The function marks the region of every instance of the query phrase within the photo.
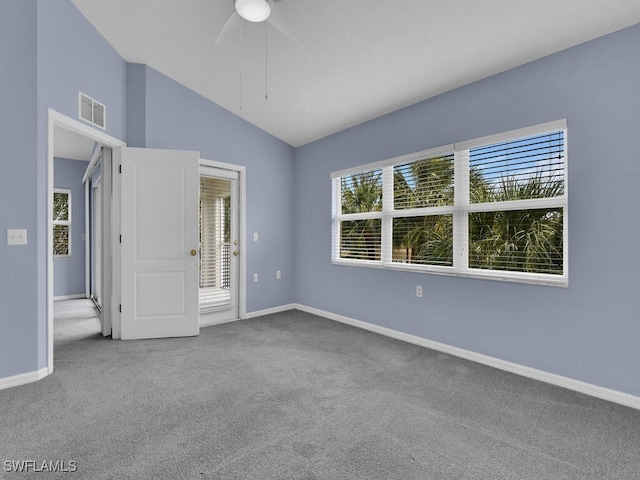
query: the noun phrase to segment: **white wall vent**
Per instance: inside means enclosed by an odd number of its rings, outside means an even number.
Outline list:
[[[106,107],[102,104],[79,91],[79,118],[88,122],[102,129],[105,129],[106,121]]]

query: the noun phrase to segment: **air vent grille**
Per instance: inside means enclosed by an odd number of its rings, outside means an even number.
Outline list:
[[[84,120],[102,129],[105,129],[106,121],[106,107],[92,98],[79,91],[79,117]]]

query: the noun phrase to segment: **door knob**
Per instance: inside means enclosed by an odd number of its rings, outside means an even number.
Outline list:
[[[197,254],[197,250],[193,249],[192,249],[190,253],[192,257],[193,256],[196,256]]]
[[[234,256],[238,256],[239,255],[239,251],[237,250],[236,249],[233,253]]]

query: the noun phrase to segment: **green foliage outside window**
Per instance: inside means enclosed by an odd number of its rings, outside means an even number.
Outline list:
[[[53,197],[53,254],[57,256],[66,256],[70,255],[70,224],[71,220],[70,215],[70,193],[55,191]]]
[[[561,208],[527,209],[469,213],[469,268],[559,274],[563,273],[563,212]],[[404,263],[451,266],[453,262],[453,219],[451,214],[398,217],[393,219],[392,236],[393,248],[392,261]],[[447,155],[394,167],[394,209],[402,209],[445,206],[454,205],[453,170],[453,155]],[[506,176],[488,179],[472,167],[470,171],[470,200],[472,204],[498,202],[536,198],[546,198],[562,195],[564,188],[564,179],[534,171],[526,180]],[[342,214],[382,211],[382,172],[378,170],[341,178]],[[381,219],[342,221],[340,258],[380,260],[381,230]]]

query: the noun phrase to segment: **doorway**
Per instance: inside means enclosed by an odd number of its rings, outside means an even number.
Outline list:
[[[238,172],[202,165],[200,169],[199,224],[199,309],[201,326],[227,322],[238,318],[239,314],[239,262],[240,252],[239,229],[239,199]]]
[[[53,182],[54,186],[52,212],[53,238],[54,300],[65,300],[83,298],[87,298],[86,283],[86,223],[87,219],[86,210],[87,202],[83,176],[93,153],[95,142],[88,138],[58,127],[53,130],[55,139],[54,154]]]
[[[92,164],[97,164],[104,147],[109,153],[101,164],[102,168],[103,186],[105,176],[110,181],[111,158],[110,153],[111,148],[125,146],[123,142],[78,121],[50,109],[48,113],[47,144],[47,196],[48,202],[47,227],[47,260],[47,369],[49,374],[53,371],[54,335],[54,311],[61,313],[54,308],[54,247],[62,254],[67,247],[65,243],[54,242],[54,195],[55,191],[54,164],[54,157],[69,157],[70,154],[61,153],[61,147],[66,146],[72,148],[82,146],[84,152],[81,159],[88,163],[87,172],[91,169]],[[84,217],[85,228],[79,241],[71,239],[70,249],[75,255],[84,257],[85,263],[82,292],[74,295],[88,300],[93,289],[91,263],[93,257],[90,224],[94,205],[89,206],[92,194],[86,174],[80,179],[84,186],[84,192],[74,197],[83,197],[89,200],[85,206],[83,216],[81,211],[76,211],[75,218],[72,210],[70,221]],[[105,245],[110,249],[106,235],[112,234],[110,228],[105,231],[105,225],[110,227],[110,213],[106,211],[110,205],[110,198],[107,204],[102,200],[112,192],[103,190],[100,208],[101,216],[100,226],[103,240],[101,244],[101,257],[105,252]],[[101,299],[106,303],[104,280],[111,268],[103,260],[101,270]],[[55,233],[66,232],[65,218],[62,218]],[[100,319],[104,335],[106,318],[103,309]],[[59,303],[57,307],[65,306]]]
[[[118,299],[113,314],[113,338],[132,339],[198,335],[199,328],[242,318],[246,308],[243,286],[245,265],[244,256],[244,167],[201,159],[198,152],[140,148],[120,148],[115,152],[114,161],[119,172],[114,187],[114,201],[122,204],[115,210],[120,238],[114,246],[114,280],[121,282],[115,286],[114,294]]]
[[[104,335],[112,334],[113,338],[120,338],[123,291],[131,291],[123,288],[122,280],[125,276],[121,269],[127,263],[121,254],[123,221],[121,217],[121,161],[124,150],[137,150],[127,148],[125,143],[78,121],[50,109],[48,117],[48,184],[47,191],[49,203],[48,221],[47,316],[47,359],[48,373],[53,372],[53,239],[52,208],[54,187],[53,182],[53,165],[56,130],[66,130],[85,137],[95,143],[94,153],[85,177],[90,174],[92,164],[100,157],[100,177],[87,186],[86,196],[93,199],[89,215],[94,219],[87,234],[87,241],[93,248],[87,250],[87,265],[94,260],[95,266],[87,275],[86,293],[88,297],[93,296],[102,308],[101,321]],[[215,299],[203,300],[203,311],[199,313],[199,289],[196,281],[196,306],[197,328],[246,317],[246,290],[245,225],[246,221],[245,198],[246,176],[244,167],[209,160],[199,159],[200,175],[216,179],[215,185],[220,188],[215,203],[220,213],[221,226],[212,238],[217,238],[215,248],[219,256],[215,261],[216,281],[212,286],[211,281],[203,282],[203,288],[220,288],[222,295]],[[198,217],[198,183],[193,190],[196,194],[196,202],[193,216]],[[155,311],[161,306],[157,302],[146,305]],[[196,265],[196,275],[200,267],[199,261]],[[197,236],[193,248],[198,248]],[[196,169],[196,182],[200,178]],[[194,249],[192,255],[198,255],[198,251]]]

